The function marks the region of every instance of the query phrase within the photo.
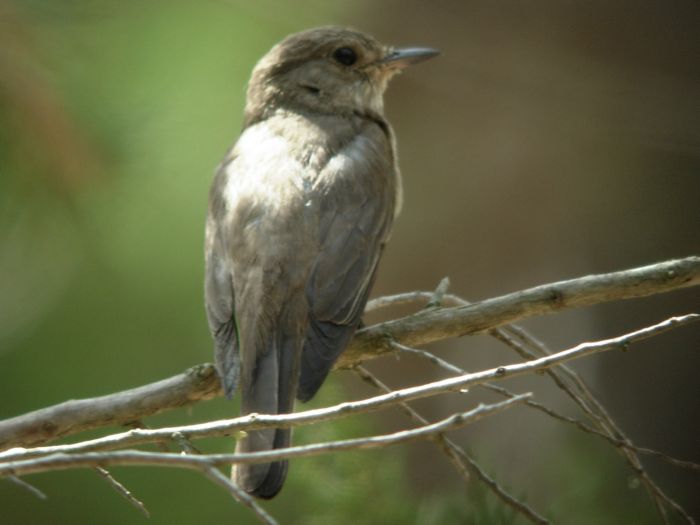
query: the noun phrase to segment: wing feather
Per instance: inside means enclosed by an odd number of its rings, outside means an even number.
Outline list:
[[[300,377],[297,396],[302,402],[310,399],[319,389],[340,353],[344,350],[358,326],[376,275],[379,260],[390,231],[396,203],[395,172],[390,140],[378,126],[372,124],[348,147],[354,150],[340,152],[342,172],[328,177],[334,185],[332,191],[328,191],[321,210],[321,236],[319,253],[315,261],[306,291],[310,314],[309,325],[302,353]]]

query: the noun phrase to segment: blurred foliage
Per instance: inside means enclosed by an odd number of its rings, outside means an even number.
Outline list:
[[[602,271],[681,254],[697,246],[697,191],[697,136],[687,98],[664,95],[695,92],[681,87],[686,63],[674,49],[683,38],[647,32],[652,45],[669,53],[640,53],[664,71],[653,94],[628,91],[629,86],[654,86],[604,61],[606,48],[595,31],[608,25],[607,14],[574,17],[560,2],[527,15],[518,9],[499,11],[485,2],[396,3],[234,1],[0,0],[0,372],[4,395],[0,397],[0,419],[67,399],[100,395],[160,379],[212,357],[202,303],[203,225],[213,167],[238,134],[247,78],[255,61],[286,33],[332,22],[359,26],[395,43],[434,45],[447,49],[431,78],[409,77],[392,89],[387,108],[399,133],[408,204],[385,258],[377,291],[428,288],[446,273],[472,297],[586,271]],[[396,448],[295,460],[284,492],[266,506],[283,524],[523,523],[478,484],[452,479],[448,462],[431,448]],[[483,439],[480,426],[464,440],[487,458],[484,465],[538,509],[567,523],[655,523],[653,512],[642,490],[629,490],[626,471],[617,456],[589,438],[549,432],[557,452],[537,443],[516,448],[508,431]],[[0,481],[0,518],[3,523],[253,523],[250,513],[196,473],[144,468],[115,468],[114,473],[153,513],[148,522],[92,472],[61,472],[27,478],[50,496],[43,502],[11,483]],[[385,432],[394,422],[392,415],[315,425],[295,432],[296,443]],[[236,414],[238,404],[217,400],[148,420],[151,426],[195,422]],[[553,341],[595,333],[589,317],[565,317]],[[327,405],[349,397],[334,375],[311,406]],[[384,368],[397,381],[425,380],[425,366],[398,371],[392,363]],[[629,33],[620,32],[623,52],[611,58],[639,65]],[[203,450],[232,450],[231,440],[213,440],[202,443]],[[654,10],[638,16],[655,22]]]

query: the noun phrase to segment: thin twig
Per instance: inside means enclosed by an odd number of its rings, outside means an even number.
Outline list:
[[[424,291],[411,291],[387,296],[383,296],[369,300],[365,309],[365,313],[375,311],[380,309],[404,304],[408,304],[420,301],[426,301],[430,302],[434,296],[434,292]],[[458,296],[453,294],[444,293],[441,298],[440,306],[462,306],[469,303]]]
[[[561,367],[557,369],[549,369],[545,371],[560,389],[564,391],[604,433],[613,439],[631,444],[630,440],[623,433],[602,405],[592,393],[580,376],[568,367]],[[695,522],[680,505],[663,491],[653,479],[649,476],[632,447],[617,447],[644,485],[651,497],[664,524],[670,524],[665,508],[665,504],[669,506],[689,524]],[[525,359],[531,359],[537,355],[511,337],[506,330],[498,330],[489,332],[495,337],[514,349]],[[535,347],[545,355],[549,355],[545,345],[533,339],[529,346]],[[520,327],[517,332],[522,339],[529,341],[528,334]],[[627,347],[623,344],[620,348],[624,351]]]
[[[226,476],[214,466],[200,469],[204,475],[227,490],[236,500],[249,507],[262,522],[271,525],[277,525],[278,522],[257,503],[254,498],[241,489],[235,482]]]
[[[466,481],[469,481],[469,473],[460,458],[455,455],[454,451],[459,447],[443,434],[436,434],[434,441],[439,445],[442,450],[454,464],[458,471]],[[359,365],[354,371],[361,379],[377,389],[387,393],[392,391],[389,387],[380,380],[365,368]],[[400,402],[397,406],[412,419],[422,425],[426,425],[430,423],[419,414],[409,405],[404,402]]]
[[[626,347],[635,342],[700,319],[699,314],[689,314],[685,316],[671,318],[655,325],[613,338],[596,342],[584,343],[570,349],[523,363],[513,364],[403,389],[364,400],[342,403],[336,406],[283,415],[267,415],[253,414],[229,420],[153,430],[133,430],[75,444],[39,447],[33,449],[15,448],[0,453],[0,462],[61,452],[65,453],[91,450],[110,449],[141,444],[170,438],[173,433],[181,432],[190,439],[226,435],[242,430],[275,427],[283,428],[329,420],[354,414],[379,410],[398,403],[455,391],[486,382],[518,376],[543,370],[569,360],[616,348]]]
[[[226,476],[215,466],[203,466],[200,471],[210,480],[226,489],[232,496],[235,500],[251,509],[260,521],[268,525],[277,525],[277,521],[259,505],[255,499],[243,490],[231,479]],[[182,433],[175,433],[172,437],[179,445],[183,451],[183,453],[200,455],[201,453]]]
[[[522,318],[550,313],[567,308],[660,293],[700,284],[700,257],[694,256],[614,273],[589,276],[562,282],[550,284],[465,306],[425,310],[408,317],[372,326],[359,331],[337,363],[336,368],[348,368],[391,351],[389,342],[393,340],[414,347],[430,342],[473,333],[480,333]],[[213,365],[205,364],[193,368],[183,374],[145,386],[97,398],[69,401],[9,419],[0,422],[0,450],[15,446],[34,445],[93,428],[115,425],[222,395],[220,385]],[[443,302],[453,297],[445,294]]]
[[[650,449],[636,447],[622,432],[579,375],[564,364],[556,369],[550,369],[546,371],[558,386],[573,399],[576,403],[599,427],[600,432],[576,420],[562,416],[547,408],[531,400],[527,404],[561,420],[574,423],[582,430],[601,436],[615,445],[622,452],[649,492],[664,523],[670,523],[663,505],[670,505],[687,523],[692,523],[692,519],[678,503],[662,491],[645,470],[634,452],[648,453]],[[539,356],[551,355],[546,346],[523,329],[515,325],[510,325],[505,327],[489,330],[490,334],[516,350],[523,358],[531,360]],[[461,373],[458,368],[432,354],[405,346],[392,341],[392,346],[399,350],[421,354],[435,364],[454,373]],[[676,459],[656,451],[651,451],[654,455],[671,463],[688,468],[698,469],[696,464]],[[450,296],[451,302],[462,305],[468,305],[468,301],[456,296]],[[508,334],[512,334],[535,352],[530,351]],[[393,300],[397,302],[409,298],[396,296]],[[567,384],[562,375],[566,376],[573,384]],[[414,300],[421,294],[414,294],[412,298]]]
[[[472,457],[467,454],[462,448],[443,434],[437,434],[435,440],[467,482],[470,477],[467,465],[473,469],[479,479],[504,503],[534,523],[545,525],[549,524],[548,520],[510,494],[494,480],[485,473]],[[388,392],[392,390],[363,367],[359,365],[355,370],[361,378],[378,389]],[[403,401],[399,406],[410,418],[422,425],[428,424],[427,420],[412,407]]]
[[[145,515],[146,517],[150,517],[150,513],[145,506],[144,503],[134,496],[128,488],[114,478],[109,471],[99,466],[94,469],[114,490]]]
[[[425,309],[436,308],[442,306],[443,299],[450,285],[450,281],[448,277],[444,277],[438,284],[431,297],[429,302],[426,304]]]
[[[678,466],[697,469],[697,464],[676,459],[661,453],[634,446],[622,432],[592,393],[580,376],[564,364],[556,370],[548,370],[547,372],[558,387],[568,394],[584,412],[597,424],[601,431],[597,431],[580,422],[572,421],[584,431],[589,431],[607,439],[618,447],[640,478],[651,495],[663,522],[668,525],[668,518],[664,508],[664,504],[670,505],[687,523],[692,523],[692,519],[679,504],[663,492],[660,488],[650,477],[633,451],[644,453],[651,452],[656,456]],[[550,354],[545,345],[519,326],[512,324],[504,327],[490,330],[489,333],[517,351],[522,357],[529,359]],[[414,293],[394,296],[387,298],[372,307],[381,307],[424,298],[428,292],[412,292]],[[446,299],[460,306],[468,306],[469,302],[457,296],[451,295]],[[532,349],[534,354],[512,340],[509,334],[515,335],[523,344]],[[440,366],[439,358],[433,356],[432,361]],[[562,375],[567,377],[573,384],[567,384]],[[534,407],[537,403],[531,401],[528,405]],[[546,413],[549,408],[542,407]],[[562,416],[562,420],[571,420]]]
[[[12,482],[24,489],[28,491],[36,497],[43,500],[47,500],[48,496],[42,491],[33,485],[14,475],[9,475],[11,476],[7,476],[7,479]]]
[[[579,420],[562,414],[536,401],[531,399],[526,401],[525,405],[542,412],[557,420],[574,425],[582,431],[604,439],[616,447],[628,448],[642,454],[653,456],[670,464],[682,468],[700,472],[700,465],[690,461],[678,459],[656,450],[636,445],[630,441],[619,439],[594,428]],[[466,374],[466,371],[426,350],[412,348],[395,343],[395,347],[402,352],[416,355],[425,359],[448,372],[458,375]],[[516,394],[503,387],[489,383],[485,383],[476,386],[489,390],[505,397],[514,397]]]
[[[526,400],[525,405],[537,409],[559,420],[574,424],[581,430],[596,435],[605,439],[622,451],[634,470],[648,489],[663,522],[669,524],[668,517],[663,505],[668,505],[687,522],[692,524],[693,520],[680,505],[666,494],[662,490],[647,473],[635,455],[629,456],[635,452],[653,455],[670,463],[678,466],[695,470],[699,470],[700,466],[694,463],[680,460],[650,449],[635,446],[615,425],[611,418],[581,380],[577,385],[586,401],[563,382],[562,378],[557,374],[558,370],[547,370],[560,388],[569,394],[590,417],[590,404],[602,409],[602,416],[593,419],[601,422],[601,432],[577,420],[564,416],[549,408],[533,400]],[[394,343],[395,347],[403,352],[416,354],[453,373],[460,374],[465,373],[460,368],[426,351]],[[515,395],[505,388],[487,383],[478,386],[489,389],[507,397]],[[507,340],[507,336],[500,329],[494,331],[494,336]],[[520,337],[526,338],[528,333],[519,328]],[[529,353],[522,356],[532,360],[536,355]],[[569,369],[568,374],[580,379],[576,373]],[[545,349],[542,353],[548,355],[546,349],[543,344],[538,342],[538,346]],[[613,425],[613,430],[617,435],[612,434],[607,424]]]
[[[481,404],[470,411],[458,413],[435,423],[421,427],[379,436],[373,436],[249,453],[229,454],[189,455],[131,450],[123,451],[92,452],[72,454],[59,453],[25,460],[11,461],[0,464],[0,476],[11,475],[19,475],[57,470],[108,465],[142,465],[180,467],[200,470],[204,467],[245,463],[263,463],[301,457],[307,457],[342,451],[381,448],[423,439],[431,439],[435,434],[454,430],[511,407],[527,399],[531,394],[524,394],[518,397],[487,405]]]

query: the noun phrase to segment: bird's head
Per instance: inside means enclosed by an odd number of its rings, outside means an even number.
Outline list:
[[[322,27],[291,35],[275,46],[259,61],[254,70],[249,84],[246,108],[246,124],[263,119],[278,107],[317,113],[349,114],[353,112],[383,114],[383,94],[390,79],[405,67],[437,55],[439,51],[429,48],[395,48],[384,46],[371,37],[350,29],[335,27]]]

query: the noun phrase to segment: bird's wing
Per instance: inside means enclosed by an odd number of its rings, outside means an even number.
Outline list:
[[[395,176],[390,143],[387,136],[375,125],[352,143],[327,165],[326,169],[339,171],[328,176],[331,186],[329,193],[322,197],[321,208],[320,249],[306,290],[310,311],[310,321],[303,350],[297,398],[303,401],[310,399],[320,387],[336,359],[345,348],[360,322],[369,293],[376,275],[377,266],[393,220],[395,201]]]
[[[223,165],[217,172],[210,196],[209,214],[207,218],[205,238],[205,304],[209,328],[214,339],[216,364],[226,396],[231,398],[239,382],[240,370],[239,336],[234,309],[234,296],[233,277],[227,259],[226,243],[221,227],[221,216],[224,212],[224,205],[221,195],[226,176]]]

